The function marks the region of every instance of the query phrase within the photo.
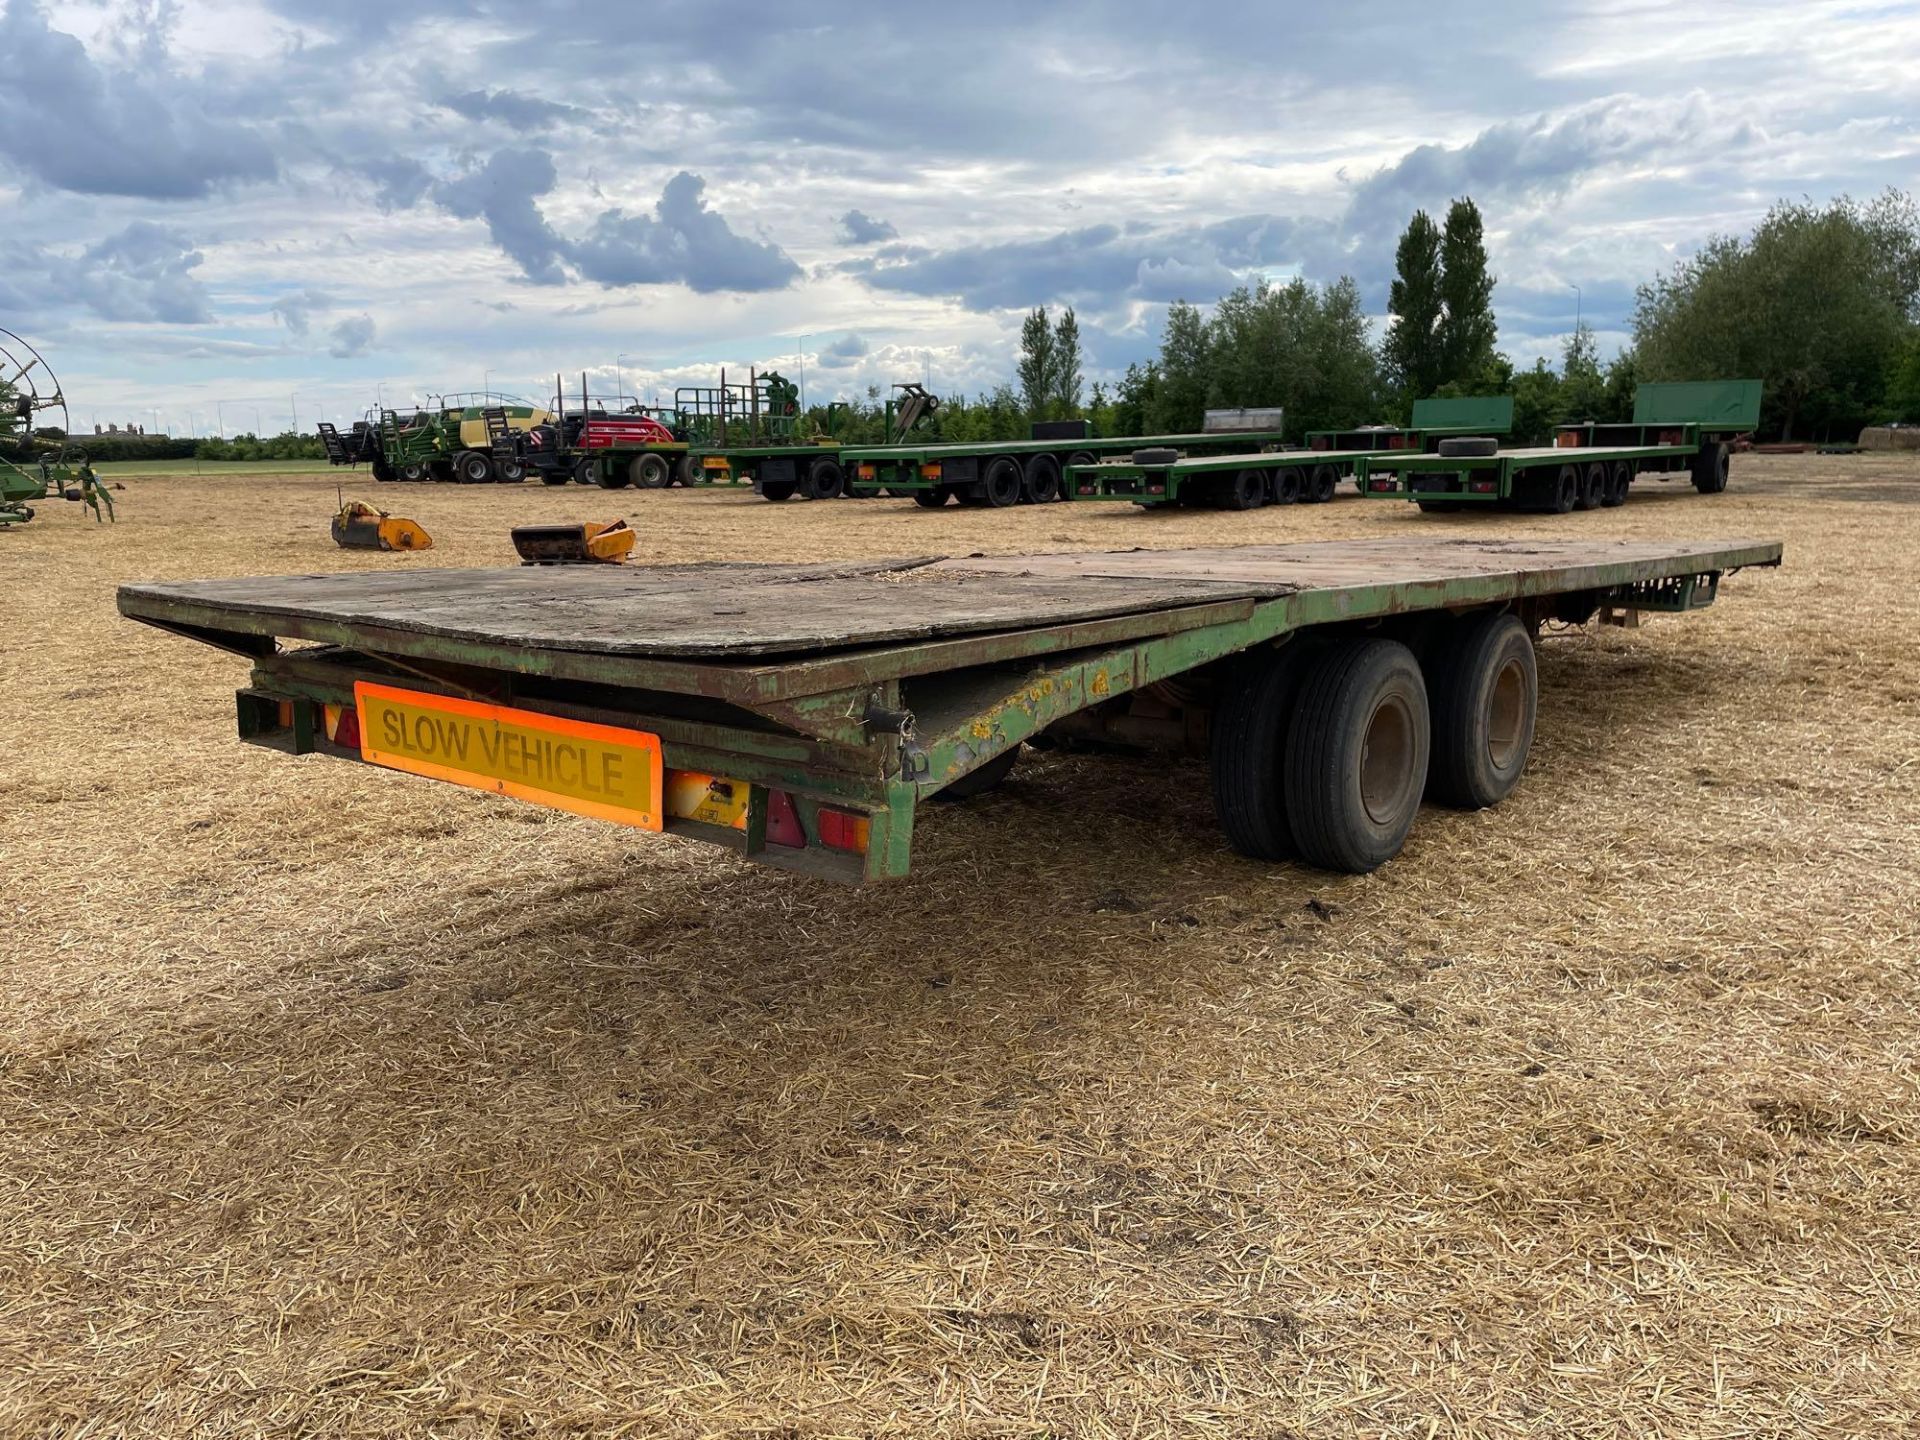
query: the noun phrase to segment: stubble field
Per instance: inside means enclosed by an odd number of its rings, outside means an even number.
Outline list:
[[[1396,502],[1165,516],[1094,506],[926,513],[900,502],[768,505],[743,495],[348,484],[435,534],[425,557],[339,552],[327,539],[332,477],[129,478],[112,528],[57,502],[0,542],[7,620],[0,645],[0,1435],[551,1435],[1895,1436],[1920,1422],[1920,458],[1739,456],[1724,497],[1642,481],[1626,509],[1563,517],[1424,516]],[[1540,731],[1528,780],[1494,812],[1425,812],[1403,857],[1367,879],[1241,861],[1217,838],[1199,765],[1030,755],[1003,790],[931,816],[906,883],[850,891],[748,865],[723,853],[313,756],[293,761],[232,740],[241,661],[118,619],[112,590],[126,580],[511,562],[511,523],[625,514],[640,532],[637,561],[784,560],[1447,533],[1784,538],[1786,567],[1735,576],[1709,612],[1542,642]]]

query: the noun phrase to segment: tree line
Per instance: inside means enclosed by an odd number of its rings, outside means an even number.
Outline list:
[[[1240,286],[1205,309],[1182,300],[1169,307],[1154,360],[1132,364],[1113,388],[1085,382],[1078,316],[1037,307],[1023,321],[1012,381],[970,399],[950,398],[941,407],[942,434],[953,440],[1025,439],[1034,419],[1088,418],[1103,435],[1181,433],[1198,429],[1208,408],[1284,406],[1288,433],[1408,420],[1413,401],[1428,395],[1512,394],[1515,443],[1546,441],[1563,420],[1630,420],[1636,386],[1643,381],[1760,378],[1765,386],[1761,433],[1766,439],[1851,439],[1864,424],[1920,421],[1920,222],[1911,196],[1893,189],[1874,201],[1779,202],[1748,237],[1719,236],[1637,289],[1629,344],[1603,365],[1592,327],[1579,322],[1555,362],[1518,367],[1500,349],[1482,215],[1470,197],[1453,201],[1440,221],[1416,210],[1397,244],[1387,326],[1376,344],[1351,277],[1322,286],[1299,278]],[[851,419],[859,441],[882,438],[884,429],[877,387]]]

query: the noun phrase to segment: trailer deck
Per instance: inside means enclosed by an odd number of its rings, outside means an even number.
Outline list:
[[[1053,729],[1126,743],[1172,730],[1202,737],[1214,687],[1274,656],[1415,645],[1447,616],[1514,616],[1531,631],[1541,622],[1709,605],[1725,572],[1780,563],[1780,543],[1423,539],[1179,550],[905,559],[834,565],[697,565],[378,572],[127,585],[118,592],[123,615],[244,656],[254,669],[237,702],[241,738],[287,751],[358,758],[653,829],[719,842],[766,863],[852,882],[906,875],[917,802],[1003,775],[1022,743]],[[408,744],[413,734],[448,736],[493,758],[467,767]],[[626,778],[621,796],[574,784],[591,764]]]
[[[852,481],[864,489],[878,488],[912,497],[925,506],[939,506],[953,495],[965,503],[1000,505],[1045,502],[1068,497],[1064,475],[1069,468],[1147,449],[1172,449],[1184,454],[1216,454],[1229,450],[1280,446],[1283,433],[1276,429],[1257,431],[1220,430],[1140,437],[1089,437],[946,443],[932,441],[882,446],[847,446],[841,457]]]
[[[1523,447],[1485,455],[1399,454],[1369,456],[1362,462],[1361,493],[1369,497],[1413,499],[1427,509],[1477,505],[1514,506],[1557,513],[1578,509],[1611,508],[1625,502],[1632,479],[1646,469],[1675,469],[1697,457],[1698,443],[1576,446],[1566,445]]]
[[[1199,505],[1240,510],[1259,508],[1267,504],[1323,503],[1334,498],[1339,479],[1352,472],[1375,452],[1364,450],[1332,451],[1293,449],[1203,456],[1185,456],[1163,464],[1145,463],[1135,458],[1068,467],[1067,494],[1075,500],[1123,500],[1148,508],[1160,505]]]

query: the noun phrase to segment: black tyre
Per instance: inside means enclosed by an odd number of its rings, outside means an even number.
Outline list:
[[[1705,442],[1694,458],[1691,467],[1692,483],[1697,492],[1704,494],[1715,494],[1725,492],[1730,472],[1730,448],[1723,442]]]
[[[1626,461],[1617,461],[1609,468],[1607,487],[1602,503],[1607,508],[1619,507],[1626,502],[1634,471],[1632,464]]]
[[[1028,503],[1052,503],[1061,497],[1061,467],[1051,455],[1040,453],[1029,457],[1022,472],[1023,498]]]
[[[387,462],[383,456],[377,455],[371,460],[371,472],[375,480],[379,482],[393,482],[397,477],[394,468]]]
[[[405,481],[416,482],[424,480],[427,476],[427,467],[421,464],[414,463],[403,466],[400,471],[400,478]]]
[[[963,801],[996,788],[1009,777],[1019,758],[1020,746],[1016,745],[935,793],[934,798],[945,801]]]
[[[1333,500],[1339,478],[1339,471],[1331,464],[1321,464],[1313,467],[1309,474],[1304,499],[1311,503],[1324,503]]]
[[[1582,511],[1594,510],[1602,507],[1609,487],[1608,467],[1603,463],[1595,461],[1582,469],[1578,495],[1575,508]]]
[[[1132,451],[1130,459],[1133,464],[1148,467],[1158,467],[1172,465],[1180,459],[1179,450],[1168,447],[1149,447]]]
[[[523,461],[516,458],[495,458],[496,479],[500,483],[518,484],[525,481],[527,474],[527,468]]]
[[[1350,873],[1368,873],[1399,853],[1416,815],[1427,780],[1430,728],[1426,691],[1418,662],[1407,646],[1387,639],[1342,644],[1323,653],[1304,672],[1286,749],[1285,784],[1291,833],[1303,859],[1318,867]]]
[[[1286,466],[1273,471],[1273,488],[1272,503],[1279,505],[1291,505],[1302,500],[1302,472],[1298,467]]]
[[[834,459],[822,457],[814,460],[808,468],[805,483],[805,493],[809,499],[827,500],[842,498],[845,492],[845,478],[842,466]]]
[[[1215,813],[1231,847],[1242,855],[1272,862],[1296,856],[1285,793],[1285,759],[1288,734],[1304,662],[1312,658],[1296,643],[1281,650],[1247,654],[1227,668],[1210,721],[1210,767]]]
[[[985,503],[995,508],[1004,508],[1018,503],[1021,497],[1024,481],[1020,464],[1010,457],[999,457],[989,463],[984,480]]]
[[[459,452],[453,460],[454,479],[459,483],[472,484],[493,483],[494,471],[490,456],[481,452],[468,450]]]
[[[792,498],[798,491],[798,482],[785,481],[781,482],[765,482],[758,489],[763,499],[773,502],[783,502]]]
[[[592,457],[584,455],[576,458],[572,467],[572,482],[581,485],[599,485],[603,488],[623,488],[627,482],[624,476],[616,483],[603,482],[600,476],[599,468]]]
[[[916,505],[930,509],[945,507],[949,498],[949,492],[943,487],[936,486],[929,489],[912,491],[912,497]]]
[[[542,483],[548,486],[563,486],[569,484],[571,479],[569,472],[563,469],[546,469],[539,472]]]
[[[1480,457],[1496,455],[1498,449],[1498,439],[1489,437],[1453,437],[1439,440],[1436,453],[1444,457]]]
[[[628,488],[633,480],[633,473],[638,467],[624,467],[617,464],[599,467],[589,458],[583,457],[580,465],[587,475],[588,483],[596,483],[600,488],[612,490]]]
[[[1092,466],[1099,463],[1098,457],[1090,452],[1081,451],[1069,453],[1066,462],[1067,467]],[[1069,492],[1063,475],[1061,491],[1061,500],[1068,500],[1074,498]]]
[[[1561,467],[1553,477],[1540,506],[1549,513],[1566,514],[1574,510],[1579,501],[1582,479],[1580,467],[1569,464]]]
[[[671,469],[665,456],[655,453],[647,453],[633,458],[629,466],[629,478],[634,484],[644,488],[666,488],[671,482]]]
[[[450,460],[434,460],[427,463],[425,467],[428,480],[440,483],[459,480]]]
[[[689,487],[700,479],[700,467],[694,457],[689,453],[681,457],[673,467],[673,483]]]
[[[1438,803],[1465,809],[1485,808],[1505,798],[1518,784],[1530,751],[1537,710],[1537,671],[1533,644],[1524,624],[1510,614],[1483,614],[1460,619],[1432,656],[1427,671],[1432,721],[1431,750],[1427,794]]]
[[[1237,511],[1245,511],[1259,508],[1267,503],[1268,492],[1267,477],[1262,470],[1247,468],[1236,472],[1229,482],[1223,497],[1224,508]]]

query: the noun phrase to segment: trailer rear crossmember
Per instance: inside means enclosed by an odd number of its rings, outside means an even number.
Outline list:
[[[1779,542],[1420,540],[847,563],[424,571],[128,585],[118,593],[124,615],[247,657],[254,672],[237,700],[241,738],[285,751],[352,757],[726,846],[764,863],[852,882],[906,876],[920,801],[982,790],[1004,777],[1026,741],[1200,751],[1210,756],[1216,806],[1230,842],[1243,853],[1352,871],[1371,869],[1397,853],[1423,797],[1458,805],[1493,804],[1517,783],[1531,739],[1535,692],[1532,636],[1541,623],[1703,607],[1729,571],[1780,563]]]

